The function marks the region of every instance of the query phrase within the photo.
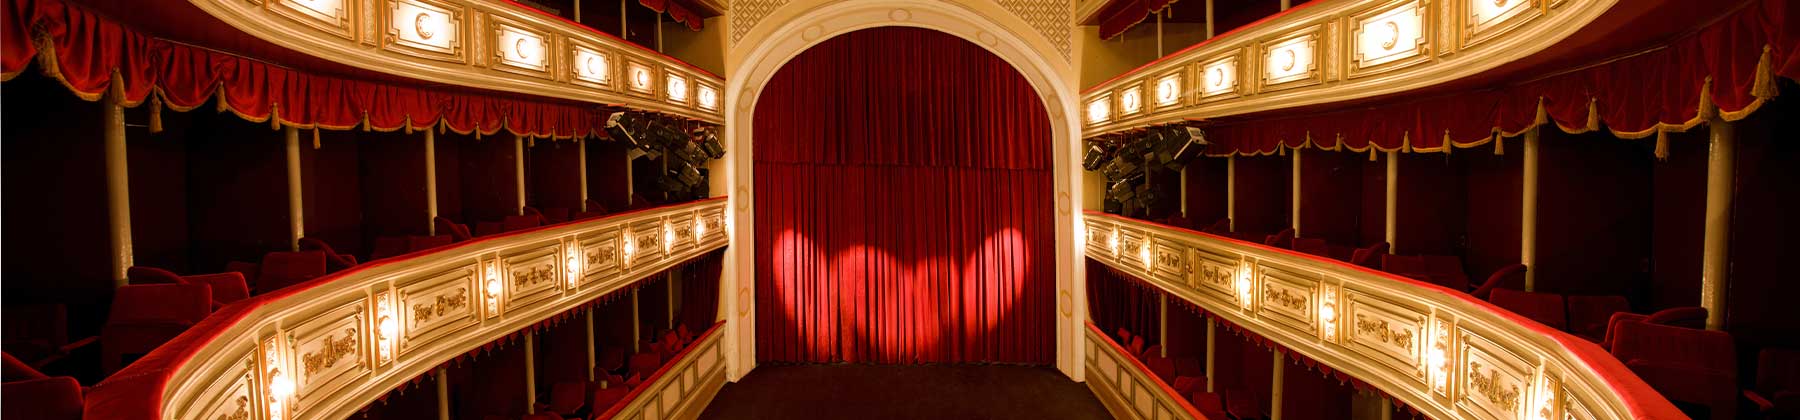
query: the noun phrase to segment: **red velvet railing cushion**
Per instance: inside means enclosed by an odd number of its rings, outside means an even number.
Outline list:
[[[80,420],[83,416],[82,390],[80,385],[73,377],[54,377],[12,382],[7,382],[0,386],[0,394],[4,395],[6,403],[0,405],[0,418],[9,419],[56,420]]]

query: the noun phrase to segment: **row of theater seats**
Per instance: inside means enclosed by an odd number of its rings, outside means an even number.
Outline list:
[[[1161,345],[1145,346],[1146,340],[1140,335],[1136,335],[1123,327],[1116,331],[1118,341],[1131,356],[1139,360],[1151,373],[1181,396],[1187,399],[1206,419],[1249,419],[1261,417],[1262,410],[1247,392],[1227,385],[1214,392],[1206,392],[1206,374],[1201,360],[1194,357],[1164,357]]]
[[[618,404],[622,404],[632,390],[656,379],[655,375],[665,365],[671,362],[697,338],[687,326],[682,325],[663,334],[659,340],[644,343],[644,350],[627,358],[621,347],[613,347],[596,356],[596,380],[560,382],[552,385],[548,391],[538,394],[536,412],[518,419],[530,420],[596,419]],[[512,420],[516,418],[502,415],[486,415],[483,420]]]

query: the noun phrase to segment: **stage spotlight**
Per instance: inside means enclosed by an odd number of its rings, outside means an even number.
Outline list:
[[[1090,148],[1086,152],[1083,158],[1083,167],[1085,170],[1092,171],[1101,169],[1107,161],[1108,155],[1105,147],[1099,142],[1094,142]]]
[[[1136,201],[1136,193],[1137,189],[1131,180],[1125,179],[1117,181],[1112,184],[1107,192],[1107,198],[1128,204]]]
[[[621,111],[610,115],[604,128],[609,137],[617,141],[623,141],[633,146],[642,147],[641,134],[641,125],[635,112]]]
[[[725,153],[725,149],[715,133],[715,129],[702,129],[699,138],[699,146],[708,158],[715,159],[722,158]]]
[[[1120,155],[1115,157],[1109,162],[1105,166],[1103,174],[1111,181],[1116,181],[1125,179],[1135,174],[1141,175],[1142,171],[1139,170],[1139,166],[1131,157],[1124,155]]]
[[[1171,170],[1179,171],[1210,144],[1205,138],[1204,132],[1198,128],[1186,126],[1170,126],[1157,130],[1160,134],[1156,143],[1158,161],[1165,167]]]

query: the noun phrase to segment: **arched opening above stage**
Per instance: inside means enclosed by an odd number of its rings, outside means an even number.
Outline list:
[[[1052,125],[1036,90],[1012,65],[977,45],[952,35],[922,28],[884,27],[850,32],[823,41],[789,60],[763,87],[754,117],[755,225],[754,237],[758,359],[779,362],[865,362],[888,363],[993,362],[1048,364],[1055,359],[1055,245]]]

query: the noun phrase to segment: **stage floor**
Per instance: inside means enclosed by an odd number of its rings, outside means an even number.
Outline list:
[[[765,365],[757,368],[739,382],[726,385],[699,418],[703,419],[852,419],[856,420],[913,419],[1104,419],[1112,417],[1084,384],[1074,382],[1050,367],[982,365],[896,366],[844,365]]]

